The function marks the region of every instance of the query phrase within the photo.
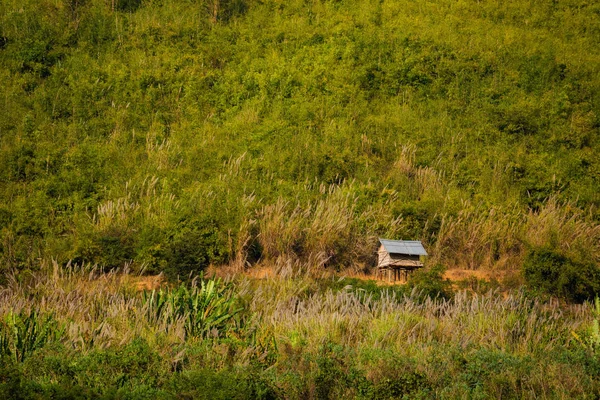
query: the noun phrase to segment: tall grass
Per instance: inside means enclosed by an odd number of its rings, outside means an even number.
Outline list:
[[[530,245],[541,247],[548,245],[561,250],[568,254],[579,253],[578,255],[600,263],[600,226],[595,219],[596,212],[592,207],[587,210],[581,210],[571,203],[562,204],[555,199],[551,199],[538,213],[530,212],[527,216],[525,228],[525,238]]]
[[[382,212],[383,208],[371,206],[358,213],[356,209],[357,205],[357,198],[352,196],[351,184],[341,186],[335,185],[321,185],[319,190],[324,195],[323,199],[303,205],[299,204],[292,205],[279,198],[275,204],[265,206],[257,212],[258,229],[257,238],[261,246],[263,258],[267,261],[290,260],[304,264],[306,269],[315,270],[332,265],[336,268],[355,267],[361,263],[363,267],[373,262],[375,236],[371,235],[361,235],[364,226],[376,222],[378,214]],[[397,229],[398,219],[390,218],[380,229],[390,233]]]
[[[552,198],[538,210],[531,210],[525,214],[516,206],[509,208],[494,208],[490,210],[479,209],[470,204],[465,204],[464,208],[455,215],[444,215],[439,232],[432,246],[432,262],[439,262],[452,268],[479,269],[519,270],[528,248],[549,246],[565,253],[597,261],[600,256],[600,227],[595,220],[593,207],[583,211],[570,202],[562,203],[555,198]]]
[[[453,300],[429,300],[422,302],[417,287],[407,296],[398,299],[393,292],[387,292],[379,299],[375,300],[368,294],[351,291],[334,292],[330,290],[312,295],[277,296],[259,289],[252,300],[251,309],[260,314],[262,319],[270,322],[266,329],[272,329],[275,335],[287,336],[291,331],[305,338],[310,345],[317,346],[323,341],[330,340],[365,349],[392,349],[400,351],[409,344],[441,343],[446,344],[459,344],[466,347],[481,345],[492,348],[500,348],[521,353],[530,353],[564,347],[570,342],[570,330],[577,330],[589,316],[589,310],[585,307],[573,307],[566,316],[559,304],[542,305],[518,292],[505,297],[492,292],[482,296],[471,296],[466,292],[459,292]]]
[[[417,288],[399,298],[397,292],[381,289],[382,295],[374,298],[372,293],[352,290],[351,286],[339,291],[331,289],[317,290],[313,279],[305,275],[291,279],[277,277],[256,281],[245,278],[225,286],[219,281],[201,279],[190,287],[164,288],[138,294],[132,283],[136,276],[114,272],[102,274],[93,268],[72,266],[65,270],[55,265],[53,270],[45,269],[24,282],[13,280],[1,291],[0,314],[10,320],[52,315],[55,321],[67,329],[63,340],[78,345],[88,343],[102,347],[130,341],[135,337],[148,337],[161,333],[176,341],[192,336],[211,334],[215,328],[222,332],[233,329],[232,317],[241,311],[238,305],[245,305],[243,313],[258,322],[261,330],[283,337],[290,332],[298,332],[314,345],[327,338],[339,340],[349,345],[369,347],[386,345],[401,346],[406,343],[472,343],[524,352],[567,346],[572,332],[592,317],[592,310],[586,305],[561,306],[557,303],[543,304],[529,298],[521,291],[504,296],[494,293],[475,296],[460,291],[452,300],[422,300]]]
[[[582,386],[596,391],[596,379],[580,368],[560,369],[587,348],[574,338],[573,331],[583,338],[593,324],[594,310],[589,304],[573,305],[539,302],[518,291],[503,295],[493,292],[483,295],[458,292],[452,300],[424,298],[417,287],[411,292],[382,288],[363,289],[339,282],[316,281],[308,275],[295,272],[288,277],[277,276],[256,280],[240,277],[227,283],[203,279],[192,285],[138,292],[134,289],[136,277],[125,271],[103,274],[91,267],[70,266],[66,269],[47,263],[42,270],[23,280],[11,279],[0,295],[0,350],[29,372],[29,360],[45,367],[29,373],[30,379],[43,379],[46,372],[58,377],[63,372],[51,368],[56,352],[63,358],[89,363],[98,358],[98,368],[124,368],[123,379],[158,376],[147,382],[160,391],[175,371],[194,371],[198,369],[254,371],[254,379],[265,382],[281,396],[295,398],[315,398],[326,392],[330,398],[343,394],[352,397],[370,397],[382,390],[407,390],[442,397],[474,395],[475,386],[460,386],[473,379],[483,385],[478,391],[508,390],[531,399],[540,393],[580,395]],[[500,383],[480,374],[480,362],[504,365]],[[94,370],[83,372],[71,369],[78,379],[96,379]],[[326,390],[326,376],[338,376],[339,385]],[[143,368],[157,356],[152,372]],[[517,378],[528,384],[523,388],[511,380]],[[547,376],[541,372],[550,368]]]

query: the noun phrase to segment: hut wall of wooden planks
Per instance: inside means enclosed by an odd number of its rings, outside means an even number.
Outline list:
[[[428,255],[420,241],[392,240],[379,238],[380,244],[378,251],[377,277],[381,279],[386,279],[394,282],[398,280],[406,282],[410,273],[415,270],[424,267],[420,257]]]

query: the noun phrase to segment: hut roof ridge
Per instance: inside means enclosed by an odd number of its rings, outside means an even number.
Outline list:
[[[417,240],[392,240],[379,238],[380,243],[381,243],[386,251],[391,254],[423,255],[426,256],[428,255],[421,242]]]

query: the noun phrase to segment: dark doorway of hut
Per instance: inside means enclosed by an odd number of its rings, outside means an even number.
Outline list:
[[[428,255],[420,241],[398,240],[380,239],[379,238],[380,245],[378,251],[378,262],[376,274],[376,278],[393,282],[399,281],[403,283],[407,282],[409,275],[414,271],[423,267],[422,258]]]

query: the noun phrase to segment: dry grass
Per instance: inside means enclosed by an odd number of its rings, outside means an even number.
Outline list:
[[[569,203],[561,203],[554,198],[547,201],[541,209],[524,214],[519,208],[480,210],[467,204],[456,216],[445,215],[440,230],[434,243],[430,243],[431,253],[430,262],[446,265],[449,269],[499,271],[515,271],[521,267],[528,246],[539,247],[548,246],[559,249],[566,254],[583,254],[597,261],[600,260],[600,226],[593,218],[594,213],[592,209],[584,211]]]
[[[125,271],[101,274],[93,268],[70,267],[65,269],[49,263],[25,281],[13,279],[0,290],[0,318],[25,310],[34,310],[40,315],[53,315],[65,333],[60,339],[67,350],[82,353],[109,348],[117,348],[138,338],[145,340],[167,365],[181,365],[182,360],[207,368],[221,369],[228,365],[249,366],[258,363],[275,371],[287,368],[300,368],[308,377],[317,367],[310,362],[312,356],[321,354],[325,344],[334,344],[347,349],[346,357],[363,356],[351,362],[359,367],[363,366],[374,380],[378,380],[377,358],[371,359],[373,354],[393,354],[401,359],[418,360],[419,370],[428,380],[443,388],[441,381],[448,373],[439,369],[434,362],[441,348],[448,352],[452,349],[483,349],[526,358],[579,345],[573,339],[572,331],[580,331],[592,321],[593,313],[588,304],[571,306],[557,303],[540,303],[517,291],[504,294],[493,292],[482,295],[461,291],[451,300],[423,298],[416,289],[404,295],[392,290],[382,289],[376,293],[350,287],[335,290],[317,285],[310,273],[300,273],[294,267],[277,266],[250,269],[244,274],[226,276],[232,291],[243,310],[225,334],[226,339],[191,337],[186,334],[185,319],[173,315],[156,312],[138,291],[141,286],[162,284],[161,277],[140,278]],[[482,279],[500,276],[490,273],[457,270],[448,275],[455,278],[475,277]],[[551,378],[540,376],[539,386],[550,388],[555,387]]]
[[[205,271],[205,276],[221,278],[229,281],[237,279],[264,280],[279,280],[294,277],[303,277],[309,279],[340,279],[344,278],[357,279],[364,281],[374,281],[378,286],[385,287],[407,284],[405,281],[390,281],[385,277],[379,277],[373,268],[366,270],[364,268],[346,269],[340,272],[330,269],[324,268],[294,273],[294,267],[287,268],[267,262],[263,262],[257,265],[249,266],[241,270],[235,265],[211,266]],[[524,284],[520,271],[506,270],[462,269],[455,268],[446,270],[443,275],[443,279],[447,279],[454,283],[454,288],[459,288],[461,284],[477,281],[488,282],[496,282],[506,290],[518,288]],[[142,281],[148,280],[153,283],[160,277],[144,277],[136,278]]]
[[[567,253],[580,252],[600,263],[600,225],[594,219],[594,210],[590,209],[586,211],[581,210],[571,203],[561,204],[555,199],[550,199],[538,213],[530,212],[527,216],[525,228],[525,236],[528,242],[535,246],[550,246],[558,248]]]
[[[577,329],[589,316],[586,306],[573,306],[566,310],[555,304],[543,307],[519,294],[514,294],[504,297],[493,293],[483,296],[470,296],[465,292],[458,293],[454,301],[428,301],[419,304],[412,295],[402,299],[396,298],[393,294],[385,295],[379,300],[375,300],[368,295],[346,291],[337,292],[329,291],[315,296],[301,297],[304,281],[299,281],[291,288],[285,280],[274,286],[271,281],[264,282],[254,289],[249,308],[263,321],[262,330],[272,331],[275,336],[283,338],[294,332],[306,339],[308,345],[317,346],[325,339],[366,349],[391,348],[404,352],[407,345],[435,343],[474,344],[494,348],[512,349],[519,352],[529,353],[537,349],[547,349],[566,345],[571,339],[571,331]]]
[[[525,352],[567,345],[571,339],[571,333],[592,318],[588,305],[570,306],[537,303],[516,291],[502,297],[493,292],[486,295],[470,295],[464,291],[458,292],[452,301],[438,300],[421,302],[417,292],[398,299],[394,293],[385,291],[378,300],[370,294],[350,290],[314,292],[313,278],[308,274],[294,274],[292,269],[288,275],[280,269],[263,267],[249,270],[243,275],[226,277],[234,286],[234,291],[244,303],[257,335],[265,337],[271,335],[284,342],[291,332],[298,333],[314,346],[329,337],[347,345],[369,348],[392,347],[400,349],[407,344],[436,342],[441,343],[473,343]],[[150,342],[181,343],[185,338],[181,320],[151,319],[138,290],[164,284],[161,276],[140,278],[124,272],[101,274],[95,268],[70,266],[64,270],[56,264],[46,266],[25,282],[13,279],[0,292],[0,316],[26,309],[34,309],[41,314],[51,314],[67,328],[65,341],[83,350],[93,346],[106,347],[128,342],[137,337],[147,338]],[[458,280],[474,277],[478,279],[505,278],[505,274],[492,271],[455,270],[447,272],[447,277]]]
[[[140,276],[136,276],[126,275],[126,284],[134,287],[136,291],[147,291],[156,290],[165,285],[166,285],[166,281],[163,275],[159,274],[160,275]]]

